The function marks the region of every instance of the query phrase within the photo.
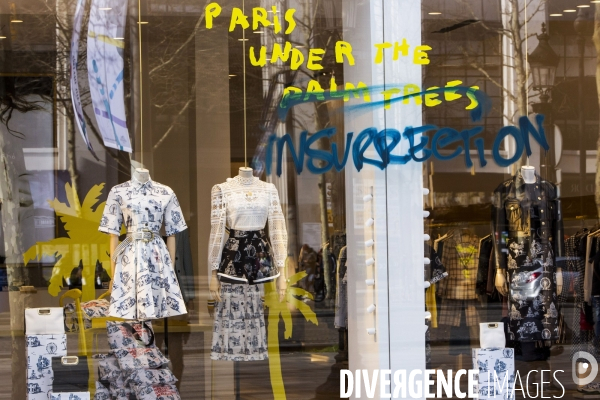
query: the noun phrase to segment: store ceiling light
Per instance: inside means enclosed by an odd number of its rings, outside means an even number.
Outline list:
[[[112,38],[115,40],[124,40],[124,37],[114,37],[116,38]]]
[[[579,5],[576,7],[581,8],[587,8],[591,6],[588,4],[581,4],[583,5]]]
[[[600,0],[591,0],[593,1],[589,1],[592,3],[600,3]]]
[[[562,11],[566,13],[576,12],[576,10],[574,9],[566,9],[564,10]]]
[[[229,77],[234,77],[238,75],[233,74],[229,74]]]
[[[240,38],[242,39],[238,39],[238,41],[247,41],[250,39],[244,38]]]
[[[112,9],[112,7],[100,7],[99,10],[103,11],[107,11]]]
[[[432,15],[440,15],[443,13],[439,12],[430,12],[427,14]]]
[[[24,21],[19,19],[15,19],[10,21],[12,23],[21,23]]]
[[[8,38],[5,36],[0,36],[0,40]]]
[[[260,34],[264,33],[264,31],[253,31],[255,32],[253,33]]]
[[[142,21],[138,22],[138,24],[147,24],[150,22],[145,21]]]
[[[564,15],[561,13],[557,13],[555,14],[550,14],[550,17],[559,17]]]

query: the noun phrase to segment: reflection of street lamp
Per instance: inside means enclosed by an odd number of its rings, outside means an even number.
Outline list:
[[[555,74],[560,58],[554,51],[548,42],[549,36],[546,32],[546,26],[544,22],[542,25],[542,33],[537,35],[538,41],[538,45],[528,57],[528,60],[533,78],[533,89],[539,92],[540,103],[532,104],[533,111],[537,113],[545,115],[546,136],[550,145],[554,146],[554,128],[552,114],[552,106],[549,102],[549,93],[554,85]],[[542,177],[550,181],[555,182],[556,180],[554,167],[555,167],[554,151],[548,151],[544,154],[541,154],[542,166]]]
[[[540,99],[542,103],[547,103],[549,99],[548,93],[554,85],[554,80],[556,71],[560,57],[554,51],[548,42],[549,36],[546,32],[546,27],[544,22],[542,25],[542,33],[537,35],[538,41],[538,45],[528,57],[529,64],[533,75],[533,89],[540,92]]]

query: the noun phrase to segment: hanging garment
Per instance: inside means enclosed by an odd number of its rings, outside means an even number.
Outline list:
[[[431,261],[429,265],[426,269],[426,275],[425,279],[431,284],[426,290],[425,297],[426,310],[431,313],[431,318],[429,326],[432,328],[437,328],[438,326],[437,299],[436,301],[436,283],[447,277],[446,270],[436,252],[433,248],[426,244],[425,247],[425,255],[430,258]]]
[[[586,251],[584,260],[585,264],[584,283],[584,301],[590,305],[592,304],[592,295],[593,273],[593,258],[595,251],[596,238],[592,235],[588,235],[586,241]]]
[[[439,291],[442,298],[438,321],[440,325],[460,326],[461,317],[465,320],[467,326],[478,326],[480,318],[477,308],[477,302],[476,281],[478,265],[478,254],[479,238],[472,234],[464,235],[457,232],[444,241],[442,262],[448,273],[448,277],[439,283]]]
[[[251,283],[245,275],[232,275],[228,276],[222,270],[222,251],[228,239],[225,232],[226,228],[237,231],[258,231],[263,230],[268,222],[269,226],[270,246],[272,250],[273,263],[270,275],[261,279],[260,283],[275,279],[279,276],[279,269],[284,267],[285,260],[287,256],[287,232],[277,190],[273,184],[261,181],[255,177],[246,178],[239,176],[228,178],[225,183],[215,185],[212,189],[211,231],[210,235],[208,260],[211,270],[219,270],[218,276],[227,278],[234,281]]]
[[[478,264],[478,258],[477,254],[479,243],[479,238],[473,234],[465,235],[464,242],[458,233],[445,240],[443,250],[442,263],[448,273],[448,277],[440,282],[439,289],[440,294],[443,298],[459,300],[473,300],[478,298],[476,290],[476,283]]]
[[[477,279],[476,284],[476,289],[478,294],[483,295],[487,294],[487,290],[489,275],[488,273],[491,256],[492,255],[493,243],[491,235],[489,235],[484,238],[480,240],[479,248],[478,263]]]
[[[101,220],[99,231],[111,234],[119,235],[123,223],[127,230],[127,237],[117,248],[112,256],[115,266],[109,313],[110,316],[128,319],[151,319],[168,317],[187,313],[182,295],[169,253],[159,231],[164,220],[166,236],[170,236],[187,229],[177,197],[171,188],[151,180],[142,183],[133,178],[129,181],[113,187],[109,193]]]
[[[267,338],[264,317],[263,301],[259,287],[255,285],[222,283],[220,293],[222,301],[216,304],[211,353],[211,360],[244,361],[255,361],[267,359]]]
[[[426,280],[428,280],[431,286],[440,281],[448,276],[446,269],[436,251],[428,245],[426,243],[425,248],[425,252],[426,256],[430,259],[430,263],[427,269],[428,273],[426,276]]]
[[[347,287],[347,248],[345,245],[340,251],[338,259],[337,276],[337,286],[335,308],[334,326],[337,328],[343,328],[347,327],[348,306]]]
[[[189,231],[187,229],[176,234],[176,251],[175,270],[182,292],[183,297],[186,302],[195,299],[195,292],[194,275],[192,253],[190,244]]]
[[[556,273],[557,261],[564,263],[563,253],[562,220],[559,200],[555,186],[536,175],[536,182],[529,184],[525,183],[520,172],[515,177],[501,184],[494,192],[493,205],[493,224],[495,239],[494,247],[497,268],[508,274],[509,294],[508,298],[509,332],[510,340],[528,341],[555,340],[558,336],[557,322],[558,318],[556,283]]]

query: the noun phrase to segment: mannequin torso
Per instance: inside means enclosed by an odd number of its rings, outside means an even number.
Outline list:
[[[506,270],[501,269],[497,269],[497,272],[495,281],[495,285],[498,291],[504,296],[508,296],[508,284],[506,278]],[[521,175],[525,184],[534,184],[536,181],[536,172],[535,167],[527,165],[528,166],[522,166],[520,170]],[[556,274],[556,278],[557,294],[560,294],[562,291],[563,280],[562,279],[562,268],[557,268]]]
[[[135,168],[132,172],[132,178],[143,184],[150,180],[150,175],[149,170],[142,168]],[[167,237],[166,245],[170,256],[171,260],[175,260],[176,246],[176,240],[174,235],[172,235]],[[119,236],[114,234],[110,234],[110,243],[109,241],[110,254],[112,255],[119,244]],[[116,262],[111,258],[111,276],[113,275],[115,268]],[[112,291],[112,279],[111,282],[109,291]]]
[[[238,181],[239,184],[243,185],[247,184],[249,188],[255,184],[252,180],[256,180],[259,184],[258,178],[254,177],[252,168],[244,167],[240,167],[238,175],[233,179]],[[217,270],[213,269],[210,283],[209,288],[210,293],[213,299],[219,302],[221,301],[220,294],[220,283],[219,279],[217,275]],[[283,297],[287,286],[284,274],[281,274],[277,280],[280,293]],[[247,196],[248,195],[252,196],[252,192],[247,192]]]

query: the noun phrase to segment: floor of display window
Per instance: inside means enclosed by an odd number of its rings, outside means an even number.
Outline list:
[[[337,356],[338,332],[332,325],[333,314],[327,310],[318,310],[319,326],[301,322],[300,318],[294,317],[294,334],[291,341],[281,340],[281,364],[287,399],[336,399],[335,392],[339,390],[339,375],[330,375]],[[176,375],[181,375],[180,391],[183,399],[235,399],[232,363],[222,361],[211,362],[209,354],[211,331],[204,332],[192,332],[184,345],[182,336],[170,335],[170,359],[181,358],[184,363],[174,363],[172,368]],[[239,374],[241,399],[268,399],[272,398],[268,361],[240,363]],[[531,369],[565,370],[559,376],[567,391],[563,398],[575,398],[576,388],[571,379],[571,345],[554,346],[548,363],[516,363],[523,376]],[[3,389],[0,393],[0,400],[12,399],[12,384],[11,371],[13,364],[11,349],[11,336],[4,332],[0,337],[0,384]],[[450,355],[447,342],[432,342],[433,367],[439,367],[456,369],[457,356]],[[69,334],[68,339],[69,354],[77,354],[77,336]],[[562,390],[558,387],[544,389],[544,396],[561,396]],[[470,357],[464,355],[463,360],[463,368],[470,368]],[[332,391],[327,396],[322,392],[325,385]],[[5,313],[0,313],[0,321],[8,323],[8,319],[3,318]],[[108,352],[108,346],[99,348],[100,352]],[[160,335],[157,335],[157,344],[162,347]],[[100,343],[108,342],[100,337]],[[535,381],[540,380],[539,373]],[[212,394],[210,389],[212,380]],[[321,392],[317,394],[318,387]]]

